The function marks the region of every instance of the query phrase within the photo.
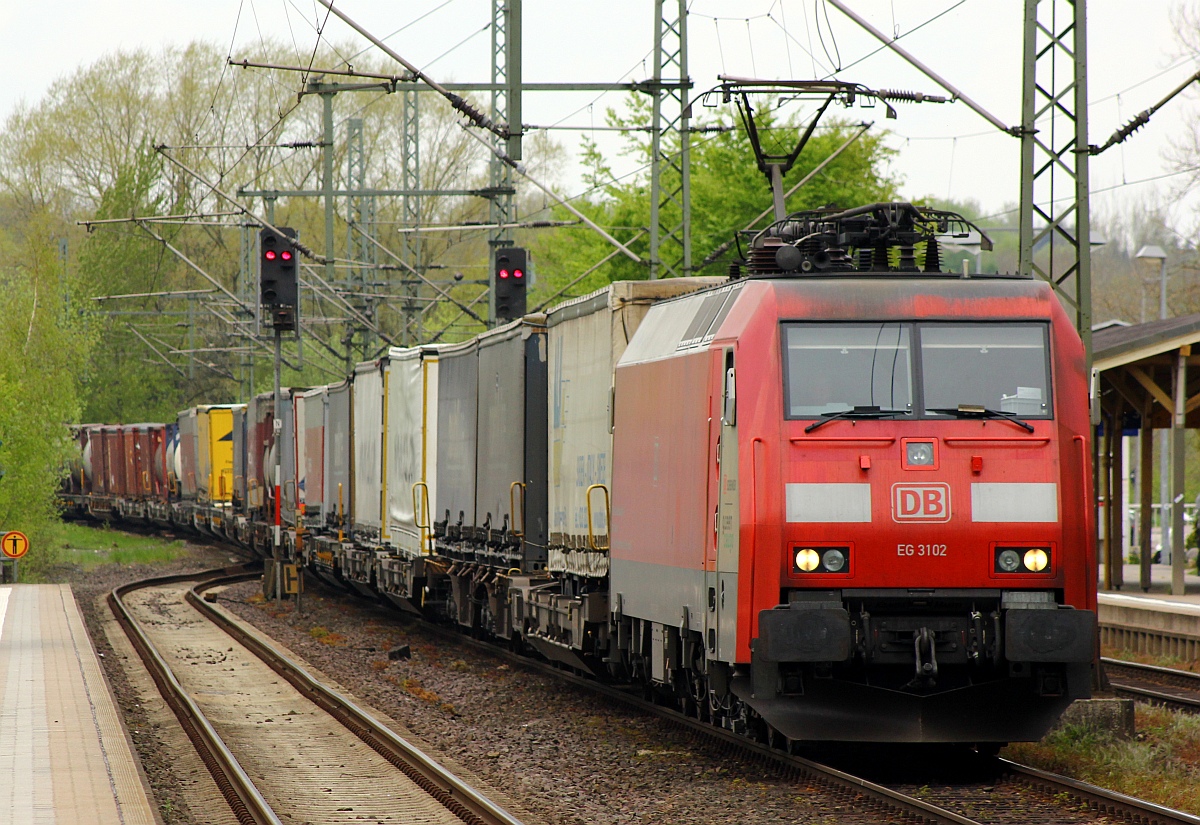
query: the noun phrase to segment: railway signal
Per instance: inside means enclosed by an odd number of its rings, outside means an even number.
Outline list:
[[[528,258],[527,249],[515,247],[496,249],[494,267],[491,286],[495,297],[495,320],[500,321],[508,321],[523,317],[527,310]]]
[[[297,256],[295,243],[296,231],[288,227],[281,227],[278,232],[272,229],[260,230],[260,303],[267,308],[273,328],[277,331],[290,331],[296,329],[299,304],[298,297]]]

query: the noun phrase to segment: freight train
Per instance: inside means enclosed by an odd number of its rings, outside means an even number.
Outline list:
[[[277,523],[282,556],[329,583],[435,621],[447,622],[600,678],[635,682],[690,714],[769,741],[1001,742],[1040,738],[1070,701],[1090,695],[1097,625],[1088,380],[1081,340],[1047,282],[1011,275],[969,275],[942,271],[938,244],[967,230],[960,216],[901,203],[797,213],[752,236],[729,277],[620,282],[456,344],[395,348],[333,385],[261,394],[246,404],[197,405],[167,424],[85,425],[76,429],[81,456],[61,495],[70,515],[181,526],[273,556]]]

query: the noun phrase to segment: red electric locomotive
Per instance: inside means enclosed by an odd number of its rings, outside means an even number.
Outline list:
[[[754,237],[748,256],[749,278],[653,306],[616,368],[610,595],[626,665],[728,726],[804,740],[1007,742],[1040,738],[1070,701],[1090,694],[1096,599],[1087,379],[1082,342],[1048,283],[1014,276],[960,276],[939,270],[938,239],[968,227],[959,216],[902,203],[794,215]]]

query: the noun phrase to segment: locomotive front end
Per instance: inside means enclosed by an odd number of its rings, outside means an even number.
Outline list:
[[[743,569],[752,571],[743,619],[749,666],[732,679],[733,692],[773,729],[792,739],[997,742],[1038,739],[1072,700],[1090,695],[1096,633],[1087,382],[1082,344],[1048,284],[1010,277],[962,278],[913,270],[771,280],[770,294],[738,336],[740,430],[743,488]]]

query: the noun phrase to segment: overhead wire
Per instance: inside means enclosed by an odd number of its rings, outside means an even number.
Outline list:
[[[283,0],[282,4],[285,18],[296,54],[297,63],[303,60],[299,45],[296,39],[295,32],[292,25],[291,16],[287,13],[288,5],[290,5],[289,0]]]
[[[1200,164],[1195,164],[1166,173],[1123,182],[1107,186],[1090,189],[1090,194],[1100,194],[1129,186],[1133,186],[1165,179],[1200,171]],[[1018,206],[984,215],[975,220],[982,221],[1009,215],[1019,211]],[[1054,199],[1051,204],[1065,203],[1074,199],[1074,194]]]
[[[422,65],[422,70],[425,70],[442,59],[455,51],[480,34],[487,31],[492,28],[493,24],[490,20],[481,28],[473,31],[460,41],[436,57]]]
[[[215,104],[221,90],[229,66],[228,59],[223,65],[208,108],[210,113],[215,120],[216,117]],[[231,58],[233,46],[236,41],[238,29],[245,0],[240,0],[228,51],[228,57]]]
[[[385,42],[393,37],[425,19],[436,12],[451,4],[455,0],[445,0],[442,3],[402,26],[398,29],[380,39]],[[369,45],[350,56],[347,60],[352,60],[368,51],[372,47]]]
[[[840,51],[838,49],[836,41],[829,18],[827,6],[819,0],[814,0],[814,18],[816,25],[819,40],[827,58],[834,67],[832,74],[842,71]],[[837,56],[836,60],[829,52],[829,47],[825,42],[821,29],[820,22],[820,18],[817,14],[818,6],[824,10],[826,26],[829,28],[831,42]]]
[[[720,23],[718,19],[713,18],[715,32],[718,48],[718,52],[721,64],[723,74],[727,73],[723,45],[720,34]]]
[[[321,43],[323,38],[323,31],[328,22],[330,12],[326,10],[325,20],[316,29],[316,35],[312,52],[309,59],[307,69],[301,76],[301,83],[306,84]],[[336,47],[329,43],[331,49],[337,52]]]
[[[755,54],[756,50],[754,47],[753,38],[750,26],[750,19],[746,18],[745,22],[751,65],[753,76],[757,77],[758,75],[756,65]]]
[[[957,2],[911,29],[894,37],[890,43],[894,43],[918,31],[964,4],[967,0],[958,0]],[[888,48],[890,44],[885,44],[876,48],[859,58],[831,73],[822,79],[828,79],[840,71],[844,71],[863,62],[878,53]],[[825,11],[827,24],[828,24],[828,14],[827,7]]]
[[[798,46],[803,52],[809,56],[812,62],[812,71],[815,78],[818,74],[818,63],[821,63],[812,49],[811,38],[811,30],[809,27],[809,46],[807,47],[796,38],[788,29],[786,22],[782,23],[774,18],[770,13],[767,17],[772,23],[782,31],[786,39],[790,40]],[[828,67],[822,63],[819,71],[826,71]],[[806,27],[808,29],[808,16],[804,15]]]
[[[786,11],[784,2],[773,3],[772,7],[768,11],[768,17],[776,4],[779,5],[780,13],[783,19],[783,23],[785,35],[783,41],[787,58],[789,72],[789,76],[793,77],[795,76],[789,39],[786,35]]]

